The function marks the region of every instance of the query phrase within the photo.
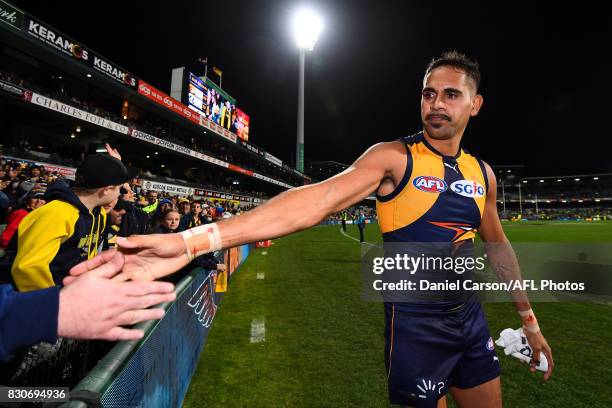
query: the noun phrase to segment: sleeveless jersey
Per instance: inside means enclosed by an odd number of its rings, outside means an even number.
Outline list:
[[[384,196],[377,196],[377,213],[384,242],[441,242],[456,243],[460,241],[473,239],[481,221],[488,189],[488,180],[483,162],[462,149],[454,156],[446,156],[437,151],[425,138],[423,132],[400,139],[405,145],[407,153],[407,164],[404,176],[393,192]]]

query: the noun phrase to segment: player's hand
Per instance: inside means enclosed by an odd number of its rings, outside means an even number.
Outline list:
[[[533,351],[532,358],[530,365],[530,371],[535,372],[536,370],[536,366],[539,364],[540,352],[544,353],[548,361],[548,369],[544,376],[545,381],[549,379],[552,373],[554,367],[554,363],[552,355],[552,351],[541,331],[534,333],[530,332],[529,330],[523,329],[523,332],[527,338],[527,340]]]
[[[116,282],[111,279],[124,267],[124,255],[114,250],[109,250],[102,253],[92,259],[79,264],[72,269],[79,276],[69,275],[64,280],[64,287],[59,291],[58,336],[80,339],[131,340],[138,339],[144,336],[142,330],[130,329],[122,327],[153,319],[159,319],[165,314],[163,309],[149,307],[165,302],[173,301],[176,297],[173,284],[165,282]]]
[[[136,280],[141,281],[154,280],[170,274],[177,271],[189,263],[184,240],[179,233],[167,234],[135,235],[128,238],[118,237],[116,241],[120,251],[125,255],[125,262],[122,272],[113,279],[115,280]]]

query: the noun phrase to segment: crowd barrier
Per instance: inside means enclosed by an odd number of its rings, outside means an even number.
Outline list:
[[[177,297],[174,302],[161,305],[167,311],[161,320],[142,323],[136,326],[146,333],[141,340],[120,342],[111,349],[85,378],[70,391],[70,402],[61,405],[62,408],[109,407],[117,408],[124,407],[180,407],[183,401],[224,292],[227,286],[228,275],[236,271],[249,255],[249,245],[245,245],[225,251],[224,260],[228,267],[226,274],[196,268],[178,282],[176,287]]]

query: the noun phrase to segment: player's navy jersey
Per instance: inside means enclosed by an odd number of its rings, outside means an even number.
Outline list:
[[[415,290],[382,292],[386,315],[386,361],[388,386],[391,403],[419,407],[436,407],[438,401],[451,387],[470,388],[479,385],[499,376],[500,369],[486,320],[480,304],[471,291],[420,290],[418,284],[422,280],[437,282],[473,279],[473,269],[461,271],[456,266],[449,269],[436,267],[408,271],[400,269],[385,270],[381,277],[386,282],[399,282],[402,278],[417,284]],[[473,239],[482,219],[488,187],[488,180],[483,162],[462,149],[454,156],[444,156],[425,140],[423,133],[399,139],[406,145],[407,163],[405,174],[396,189],[388,195],[376,197],[379,223],[383,236],[385,256],[393,258],[397,254],[457,259],[474,256]]]
[[[407,152],[407,167],[402,180],[394,191],[384,196],[377,196],[377,211],[384,242],[456,242],[474,238],[476,230],[480,224],[485,204],[488,182],[483,162],[461,149],[456,156],[445,156],[428,143],[422,132],[399,140],[405,144]]]
[[[465,281],[474,279],[473,267],[462,269],[444,266],[447,259],[473,258],[474,252],[473,239],[482,219],[488,186],[488,182],[483,162],[461,149],[455,156],[445,156],[429,144],[422,133],[400,139],[406,145],[407,165],[404,176],[395,190],[386,196],[378,196],[377,207],[380,228],[383,234],[385,257],[394,259],[397,255],[415,258],[421,257],[435,260],[412,271],[397,268],[386,272],[382,276],[383,281],[390,283],[408,280],[414,283],[416,289],[383,291],[383,298],[386,302],[395,303],[403,310],[412,310],[423,307],[444,309],[453,308],[472,298],[473,292],[464,290],[462,286],[456,290],[438,290],[420,289],[422,282],[444,283],[448,281]]]

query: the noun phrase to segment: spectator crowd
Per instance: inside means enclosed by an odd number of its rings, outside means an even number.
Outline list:
[[[108,154],[88,155],[77,168],[74,182],[40,166],[20,161],[3,159],[0,163],[0,244],[0,362],[11,360],[15,352],[40,341],[55,342],[60,335],[74,338],[111,340],[136,338],[138,332],[122,327],[144,320],[160,318],[163,313],[150,311],[149,306],[173,299],[172,285],[195,267],[223,271],[226,267],[212,254],[197,258],[181,272],[174,275],[166,286],[145,286],[136,289],[127,283],[111,282],[112,276],[121,270],[124,255],[114,250],[117,236],[126,237],[136,234],[163,234],[176,232],[238,215],[253,206],[238,206],[236,201],[198,199],[142,189],[133,169],[124,165],[118,151],[107,145]],[[133,311],[133,297],[125,297],[126,291],[137,291],[132,296],[148,299],[137,306],[139,318],[124,322],[118,314],[112,328],[107,327],[110,323],[81,304],[91,298]],[[74,267],[94,271],[74,278],[68,275]],[[113,290],[98,292],[108,285],[116,286]],[[88,293],[78,293],[74,287],[84,287]],[[93,279],[99,279],[96,285],[86,285]]]

